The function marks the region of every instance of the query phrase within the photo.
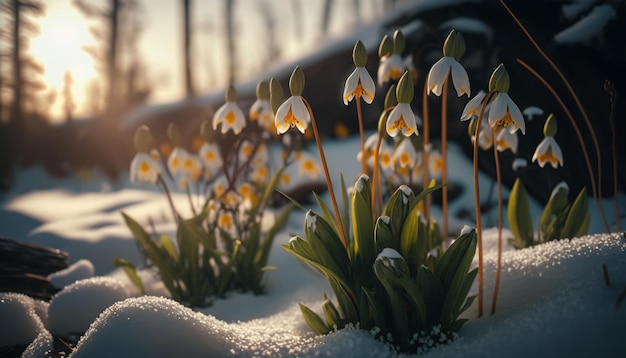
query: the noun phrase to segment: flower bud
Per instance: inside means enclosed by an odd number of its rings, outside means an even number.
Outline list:
[[[272,110],[275,114],[277,110],[284,101],[284,94],[283,89],[279,81],[272,77],[269,84],[270,98],[270,103]]]
[[[404,36],[400,30],[396,30],[394,33],[393,38],[393,53],[401,55],[405,48],[405,40]]]
[[[405,71],[398,83],[398,86],[396,90],[396,96],[399,103],[410,103],[413,99],[414,93],[413,82],[409,72]]]
[[[395,107],[398,103],[398,102],[396,94],[396,85],[392,84],[388,90],[384,102],[385,109],[392,108],[390,107]]]
[[[290,78],[289,83],[290,90],[292,96],[301,96],[304,89],[305,82],[305,78],[302,69],[298,66],[296,66],[293,71]]]
[[[233,85],[231,83],[228,88],[225,95],[225,98],[227,102],[236,102],[238,98],[238,95]]]
[[[377,257],[373,267],[376,275],[383,284],[384,285],[389,284],[392,286],[399,286],[404,279],[408,277],[409,273],[409,269],[405,260],[398,251],[390,248],[385,248]]]
[[[208,120],[206,120],[202,122],[200,129],[200,133],[202,138],[207,142],[212,142],[213,140],[213,135],[214,131],[212,129],[211,122]]]
[[[569,189],[567,184],[564,180],[554,187],[549,200],[549,204],[552,214],[556,215],[564,210],[568,203]]]
[[[368,54],[367,56],[367,51],[364,46],[362,42],[359,40],[355,45],[353,49],[353,61],[356,67],[365,67],[367,60]]]
[[[505,68],[502,62],[493,72],[490,78],[489,83],[489,91],[495,91],[505,93],[509,91],[510,81],[508,73]]]
[[[137,152],[142,153],[148,153],[153,147],[153,138],[150,130],[148,126],[142,125],[135,131],[134,138],[134,145]]]
[[[448,35],[444,43],[443,48],[443,55],[446,56],[453,57],[456,61],[460,61],[466,51],[466,47],[465,42],[463,37],[460,33],[453,29],[452,29]]]
[[[393,50],[393,42],[391,38],[387,35],[385,35],[382,39],[378,49],[378,52],[379,58],[382,58],[390,55]]]
[[[543,132],[544,136],[549,137],[553,137],[556,135],[557,129],[557,125],[556,120],[553,114],[551,112],[550,114],[546,120],[544,125]]]
[[[182,143],[182,135],[179,128],[174,123],[170,123],[167,130],[168,137],[170,141],[174,147],[180,147]]]
[[[257,85],[256,90],[256,95],[258,99],[265,100],[269,100],[270,96],[270,91],[268,82],[264,81],[260,81]]]

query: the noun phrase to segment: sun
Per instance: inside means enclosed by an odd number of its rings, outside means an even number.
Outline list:
[[[44,66],[45,70],[43,79],[49,90],[56,90],[57,94],[56,100],[52,107],[50,115],[53,120],[63,119],[63,102],[60,94],[63,89],[64,74],[68,70],[73,76],[73,99],[77,106],[77,113],[84,111],[85,93],[87,83],[97,75],[93,59],[82,48],[93,44],[93,39],[89,32],[87,22],[69,2],[48,2],[45,15],[35,20],[40,29],[39,34],[31,39],[30,46],[30,52],[36,60]]]

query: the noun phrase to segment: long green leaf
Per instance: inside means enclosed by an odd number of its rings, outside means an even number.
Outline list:
[[[145,294],[145,289],[141,279],[137,273],[136,269],[133,263],[127,260],[119,258],[114,258],[113,265],[114,267],[119,268],[121,267],[125,272],[131,281],[140,291],[142,295]]]
[[[514,184],[510,194],[508,206],[508,217],[510,229],[514,236],[514,245],[519,248],[529,247],[533,245],[534,237],[533,239],[534,232],[527,193],[519,178],[514,182]]]

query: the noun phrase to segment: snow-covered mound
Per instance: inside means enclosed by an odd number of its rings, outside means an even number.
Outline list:
[[[48,308],[48,323],[49,329],[54,335],[64,337],[81,334],[87,330],[89,326],[102,311],[116,302],[123,300],[129,297],[129,290],[118,280],[108,277],[95,277],[93,278],[81,280],[67,286],[53,297]]]

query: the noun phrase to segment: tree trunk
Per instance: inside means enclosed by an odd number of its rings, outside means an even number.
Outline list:
[[[234,83],[235,77],[235,64],[236,58],[235,54],[234,31],[234,6],[235,0],[225,0],[226,33],[227,43],[228,69],[227,73],[228,75],[228,83],[230,84]]]
[[[116,90],[118,73],[117,66],[117,49],[119,24],[120,0],[111,0],[110,26],[109,49],[107,56],[107,73],[108,91],[105,111],[108,113],[114,113],[114,107],[118,105],[117,101]]]
[[[13,128],[25,125],[22,122],[22,108],[23,86],[23,79],[22,66],[20,52],[21,45],[20,36],[20,24],[21,26],[20,12],[21,2],[18,0],[13,0],[13,4],[12,8],[14,21],[13,24],[13,31],[12,35],[13,47],[12,59],[13,63],[13,98],[11,114],[11,120]]]
[[[189,97],[193,96],[195,92],[194,89],[192,79],[191,56],[190,52],[191,48],[191,23],[190,16],[191,0],[183,0],[183,12],[184,42],[184,52],[185,80],[186,96]]]

